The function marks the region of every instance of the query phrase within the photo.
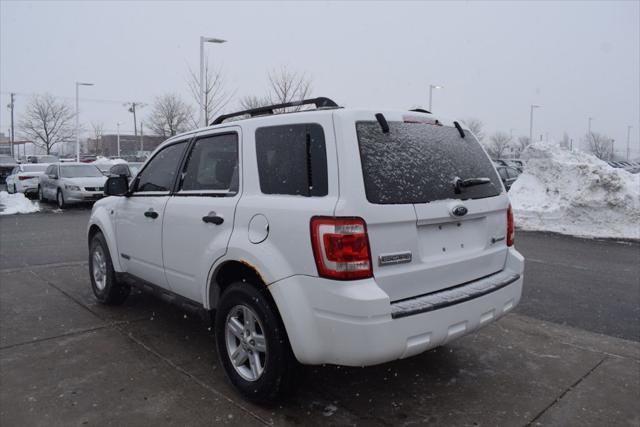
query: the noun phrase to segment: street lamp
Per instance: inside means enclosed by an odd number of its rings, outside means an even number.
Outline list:
[[[591,123],[594,118],[589,116],[588,119],[588,135],[591,135]]]
[[[204,113],[205,106],[206,100],[205,100],[204,77],[204,43],[217,43],[221,44],[226,42],[226,40],[216,38],[212,38],[201,36],[200,39],[200,73],[199,77],[200,95],[200,107],[199,122],[202,127],[207,125],[206,121],[207,119]]]
[[[441,89],[445,87],[437,85],[430,84],[429,87],[429,110],[431,113],[432,109],[432,97],[433,89]]]
[[[91,83],[75,82],[76,88],[75,107],[76,111],[75,118],[75,122],[76,144],[76,161],[80,163],[80,153],[79,130],[79,86],[92,86],[95,84]]]
[[[530,107],[530,125],[529,142],[532,143],[533,143],[533,112],[535,108],[541,108],[541,106],[539,105],[531,104]]]
[[[628,162],[630,159],[630,134],[632,126],[628,124],[627,129],[627,139],[626,154],[626,158]]]
[[[120,158],[120,122],[118,122],[116,123],[117,129],[117,157]]]

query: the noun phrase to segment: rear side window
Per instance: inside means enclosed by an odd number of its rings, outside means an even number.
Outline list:
[[[326,149],[324,134],[322,126],[318,124],[296,124],[280,126],[264,127],[256,130],[256,147],[261,193],[268,194],[296,195],[307,196],[324,196],[328,194]]]
[[[501,192],[502,186],[493,166],[478,142],[470,132],[465,132],[465,138],[461,138],[457,128],[418,123],[389,122],[390,132],[383,133],[378,121],[358,121],[356,125],[366,195],[369,202],[377,204],[402,204],[425,203],[437,200],[452,199],[475,199],[496,196]],[[471,178],[489,178],[491,183],[463,188],[460,194],[456,194],[453,182],[456,177],[463,180]]]

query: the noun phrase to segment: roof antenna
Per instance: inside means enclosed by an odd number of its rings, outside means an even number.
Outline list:
[[[458,122],[456,121],[453,122],[460,135],[461,138],[465,138],[465,134],[462,128]]]
[[[389,128],[390,130],[388,123],[386,119],[382,113],[376,113],[375,116],[377,120],[381,127],[383,133],[389,133]]]

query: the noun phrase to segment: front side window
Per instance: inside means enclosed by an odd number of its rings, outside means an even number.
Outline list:
[[[383,133],[378,121],[358,121],[356,125],[366,196],[370,203],[379,204],[403,204],[426,203],[437,200],[454,199],[476,199],[496,196],[502,191],[502,186],[491,162],[474,136],[468,131],[464,132],[465,138],[461,137],[458,130],[454,127],[426,124],[389,121],[389,133]],[[477,178],[489,178],[486,184],[467,187],[457,194],[454,182],[455,178],[462,180]]]
[[[322,126],[318,124],[295,124],[291,125],[264,127],[256,130],[256,150],[261,193],[268,194],[294,195],[307,196],[324,196],[328,194],[327,163],[325,140]]]
[[[156,155],[152,159],[138,176],[137,185],[135,191],[139,192],[158,191],[170,191],[175,180],[179,164],[184,150],[186,146],[186,140],[166,147]]]
[[[186,191],[219,191],[234,194],[238,191],[239,174],[238,167],[238,135],[234,133],[205,137],[196,141],[188,158],[182,181],[181,190]]]

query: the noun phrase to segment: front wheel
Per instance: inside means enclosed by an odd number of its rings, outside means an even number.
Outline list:
[[[62,191],[60,190],[58,190],[57,195],[56,202],[57,200],[57,205],[59,209],[63,209],[67,207],[67,205],[64,200],[64,196]]]
[[[109,305],[119,305],[123,303],[129,295],[131,290],[130,286],[117,281],[116,276],[106,241],[102,233],[98,232],[93,237],[90,244],[89,253],[89,267],[92,289],[97,300],[101,303]]]
[[[299,365],[291,349],[287,335],[274,303],[267,293],[267,289],[259,289],[245,282],[237,282],[230,285],[223,293],[216,311],[215,326],[215,338],[219,359],[228,377],[237,390],[248,399],[257,403],[272,403],[293,388],[296,371]]]
[[[38,186],[38,198],[41,203],[47,202],[47,200],[44,195],[43,190],[41,186]]]

